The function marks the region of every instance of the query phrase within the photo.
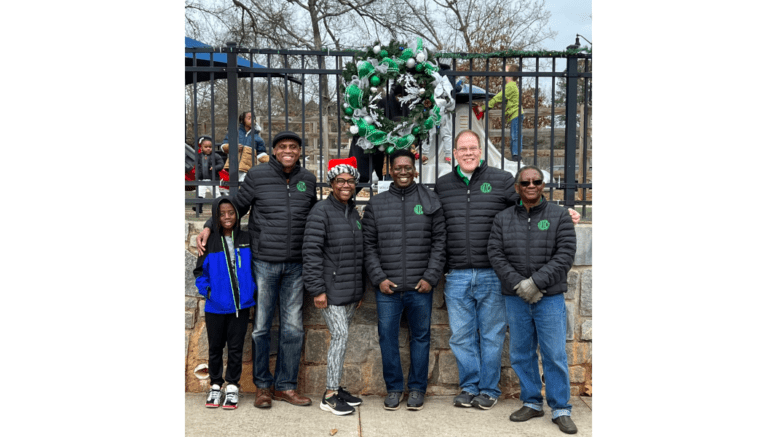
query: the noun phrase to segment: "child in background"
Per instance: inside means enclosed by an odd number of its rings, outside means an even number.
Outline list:
[[[207,408],[218,408],[221,403],[222,392],[221,388],[226,379],[226,395],[223,402],[223,409],[234,409],[238,407],[239,382],[242,371],[242,357],[243,343],[249,319],[249,308],[255,305],[254,296],[256,288],[251,269],[252,262],[249,233],[240,231],[239,220],[236,209],[230,197],[222,196],[214,200],[212,213],[214,218],[218,217],[218,225],[208,239],[205,253],[198,258],[196,267],[193,272],[198,290],[206,299],[205,318],[209,347],[208,367],[211,386],[206,402]],[[225,378],[222,377],[223,367],[222,353],[226,343],[228,350],[228,357]]]
[[[218,185],[219,177],[219,173],[224,167],[224,160],[217,154],[213,153],[213,144],[212,139],[208,136],[201,136],[198,142],[200,149],[197,156],[197,161],[195,165],[195,176],[197,181],[209,181],[215,178],[215,186],[197,186],[197,198],[203,198],[213,190],[213,198],[218,197],[220,193]],[[198,209],[200,213],[203,211],[200,204]]]
[[[512,161],[520,162],[522,149],[522,125],[524,117],[523,110],[521,106],[520,93],[518,86],[518,76],[505,76],[506,83],[504,93],[507,97],[507,103],[505,109],[505,115],[507,120],[510,125],[510,130]],[[502,102],[503,94],[501,91],[488,102],[489,109],[493,109],[495,104]],[[516,73],[520,70],[516,64],[508,64],[504,71]],[[481,105],[481,111],[485,109],[485,105]]]

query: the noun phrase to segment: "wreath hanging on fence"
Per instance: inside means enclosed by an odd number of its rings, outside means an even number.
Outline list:
[[[422,38],[417,38],[416,42],[405,47],[393,39],[386,47],[376,41],[374,47],[363,55],[345,65],[340,91],[343,95],[342,118],[345,122],[352,124],[350,131],[351,135],[361,135],[356,144],[363,148],[366,153],[373,153],[377,149],[391,154],[398,149],[406,149],[414,144],[420,144],[429,137],[428,132],[441,122],[441,110],[434,98],[435,87],[443,81],[448,79],[438,75],[439,67],[423,46]],[[384,107],[377,104],[382,95],[380,87],[386,87],[390,79],[402,85],[406,94],[397,100],[409,109],[409,115],[396,122],[385,116]]]

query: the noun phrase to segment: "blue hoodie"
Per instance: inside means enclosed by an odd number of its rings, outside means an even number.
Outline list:
[[[250,244],[250,234],[246,232],[241,232],[237,209],[229,196],[222,196],[214,200],[212,208],[213,214],[218,224],[219,210],[219,205],[223,203],[230,203],[236,210],[236,224],[232,231],[232,236],[234,243],[234,249],[231,253],[221,233],[220,225],[215,226],[206,244],[206,251],[202,256],[198,257],[197,264],[193,272],[196,279],[195,283],[200,294],[207,298],[204,312],[220,314],[236,313],[241,309],[247,308],[255,305],[254,295],[256,290],[256,286],[251,269],[252,260]],[[231,262],[232,258],[236,261],[233,269]]]

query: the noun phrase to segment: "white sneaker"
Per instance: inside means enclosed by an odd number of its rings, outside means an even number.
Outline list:
[[[209,393],[206,400],[206,408],[219,408],[221,401],[221,396],[222,394],[220,385],[213,384],[210,389]]]
[[[238,405],[239,390],[237,386],[232,384],[228,384],[226,390],[226,394],[224,402],[222,408],[225,409],[237,409]]]

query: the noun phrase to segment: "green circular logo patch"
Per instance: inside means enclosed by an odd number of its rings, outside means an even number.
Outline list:
[[[550,224],[548,220],[540,220],[542,221],[538,222],[538,228],[541,230],[547,230],[550,226]]]
[[[492,191],[492,186],[489,184],[491,183],[483,183],[480,187],[481,191],[484,193],[488,193]]]
[[[296,186],[297,190],[301,192],[305,192],[306,190],[306,185],[304,181],[300,181]]]
[[[423,214],[423,210],[422,205],[419,204],[414,207],[414,212],[418,215],[419,215]]]

